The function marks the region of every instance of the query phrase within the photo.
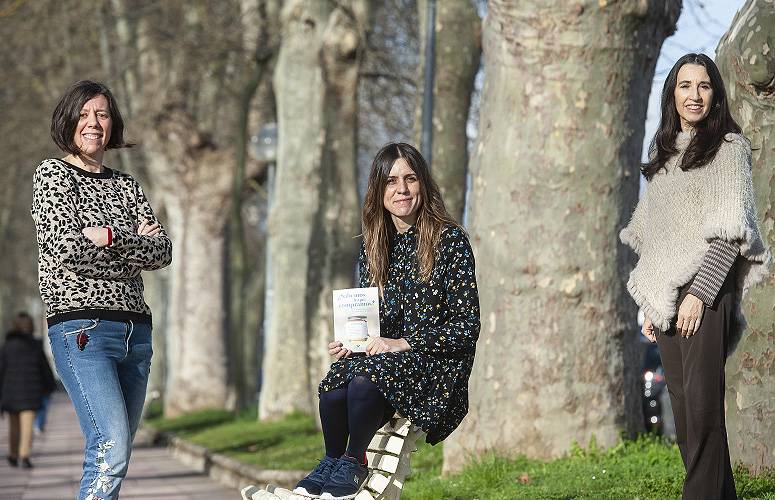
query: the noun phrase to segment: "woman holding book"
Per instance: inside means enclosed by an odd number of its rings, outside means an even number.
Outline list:
[[[424,159],[414,147],[404,143],[392,143],[379,150],[373,162],[362,213],[363,241],[359,260],[361,287],[378,287],[380,294],[380,336],[367,345],[365,356],[356,356],[339,342],[331,342],[329,353],[337,359],[319,386],[320,410],[326,452],[318,467],[297,485],[295,492],[307,496],[339,500],[354,498],[368,474],[365,452],[373,435],[397,412],[427,433],[427,442],[435,444],[443,440],[458,426],[468,409],[468,383],[480,327],[478,297],[473,254],[465,231],[446,211],[439,189]]]

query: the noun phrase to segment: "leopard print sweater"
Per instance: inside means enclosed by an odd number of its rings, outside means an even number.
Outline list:
[[[170,264],[172,257],[172,243],[162,228],[158,236],[137,235],[138,226],[146,219],[152,224],[158,222],[151,207],[140,186],[130,175],[104,167],[102,173],[91,173],[59,159],[46,159],[36,168],[31,213],[35,223],[39,253],[38,263],[40,294],[47,307],[47,321],[49,326],[71,319],[97,318],[120,321],[133,321],[151,324],[151,312],[144,300],[141,271],[160,269]],[[88,226],[111,227],[112,243],[106,247],[98,247],[80,231]]]

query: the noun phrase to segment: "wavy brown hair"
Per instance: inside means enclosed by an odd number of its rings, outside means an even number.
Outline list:
[[[659,170],[663,169],[670,158],[678,152],[675,142],[678,133],[682,131],[680,117],[676,108],[675,95],[678,73],[685,64],[704,66],[709,76],[713,94],[713,98],[708,116],[697,124],[694,134],[681,160],[680,168],[685,171],[704,166],[712,161],[725,138],[726,133],[740,133],[741,129],[731,115],[724,83],[716,65],[707,55],[691,53],[683,56],[675,63],[664,83],[661,99],[661,120],[657,131],[649,147],[649,161],[641,166],[641,170],[646,179],[650,180]]]
[[[395,161],[400,158],[405,159],[419,180],[421,201],[415,226],[417,233],[417,264],[421,280],[426,281],[431,277],[436,257],[436,249],[441,237],[442,231],[448,226],[462,227],[446,210],[438,185],[433,177],[428,164],[416,148],[406,143],[389,143],[376,154],[372,164],[362,212],[362,219],[365,253],[373,285],[378,287],[381,295],[387,279],[389,260],[389,253],[396,231],[389,212],[384,206],[384,197],[389,175]]]

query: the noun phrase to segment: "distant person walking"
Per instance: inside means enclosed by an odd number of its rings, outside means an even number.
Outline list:
[[[145,397],[152,353],[151,341],[152,313],[144,300],[141,272],[163,268],[172,261],[172,245],[138,183],[128,174],[102,166],[105,150],[133,146],[123,138],[124,123],[112,93],[105,85],[83,80],[67,90],[53,113],[51,132],[53,140],[67,155],[64,159],[47,159],[42,161],[35,172],[32,214],[36,227],[39,252],[39,280],[41,296],[47,307],[48,334],[58,374],[74,405],[86,442],[85,459],[77,500],[112,500],[118,498],[122,479],[126,476],[133,441],[140,419]]]
[[[662,92],[661,121],[650,148],[649,160],[641,169],[648,183],[627,227],[620,233],[621,240],[638,252],[639,260],[629,279],[628,290],[646,316],[641,332],[659,349],[675,419],[677,440],[686,471],[682,500],[736,499],[724,418],[725,362],[739,342],[746,324],[739,305],[746,292],[765,275],[772,259],[762,240],[753,197],[750,145],[731,115],[723,82],[715,63],[704,54],[687,54],[677,61],[668,75]]]
[[[19,313],[13,318],[4,343],[0,350],[0,412],[9,413],[9,436],[10,446],[8,461],[12,466],[32,467],[30,460],[33,435],[33,423],[36,411],[42,407],[42,399],[55,390],[56,386],[53,374],[39,342],[33,336],[34,326],[32,318],[27,313]]]
[[[381,149],[373,161],[362,212],[363,242],[360,254],[360,286],[379,288],[380,336],[367,345],[365,355],[357,356],[337,342],[329,343],[329,354],[337,358],[319,387],[320,413],[326,454],[318,466],[296,486],[296,493],[332,500],[350,499],[356,496],[368,473],[366,457],[367,446],[377,430],[397,412],[427,433],[427,443],[435,444],[445,439],[460,423],[468,410],[468,383],[480,328],[479,306],[474,257],[466,232],[446,211],[439,189],[425,160],[415,148],[405,143],[391,143]]]

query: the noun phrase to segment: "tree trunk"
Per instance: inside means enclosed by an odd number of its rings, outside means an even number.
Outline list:
[[[310,368],[307,356],[307,340],[309,325],[307,321],[307,282],[313,221],[319,206],[318,191],[321,178],[320,135],[322,120],[322,77],[318,57],[319,49],[331,9],[330,3],[313,0],[292,0],[285,3],[281,16],[283,34],[274,77],[278,124],[278,159],[272,204],[269,216],[268,233],[273,252],[268,272],[274,275],[273,306],[269,312],[268,329],[265,333],[261,391],[259,403],[259,419],[278,418],[296,409],[311,413]]]
[[[277,174],[269,228],[273,259],[270,271],[274,276],[273,306],[266,335],[259,412],[260,419],[279,418],[296,408],[314,414],[317,409],[317,385],[331,362],[327,346],[332,339],[332,289],[353,286],[359,228],[359,206],[355,165],[356,117],[356,92],[366,23],[370,12],[370,0],[356,0],[336,3],[313,0],[293,0],[285,4],[283,12],[284,37],[275,73],[275,91],[277,98],[279,144]]]
[[[167,378],[164,399],[164,412],[166,417],[175,417],[187,412],[208,408],[222,408],[227,407],[229,374],[225,328],[227,321],[226,283],[224,262],[226,245],[224,240],[230,181],[229,168],[219,171],[212,165],[229,165],[232,155],[228,152],[210,152],[195,159],[182,154],[171,157],[161,156],[164,148],[184,138],[174,132],[165,133],[163,125],[146,138],[149,160],[148,166],[155,181],[163,187],[167,212],[166,226],[173,239],[175,250],[171,267],[170,292],[167,332]],[[188,120],[177,118],[167,108],[166,115],[171,121],[180,123],[180,132],[193,125]],[[181,144],[185,148],[197,149],[195,145]]]
[[[639,163],[650,84],[662,41],[673,32],[681,6],[680,1],[588,1],[558,5],[536,2],[492,1],[484,23],[485,78],[477,139],[471,161],[472,182],[469,229],[476,258],[483,327],[470,384],[470,414],[444,446],[445,472],[459,470],[468,451],[479,455],[494,446],[498,452],[547,459],[563,455],[574,441],[584,447],[594,435],[598,444],[608,448],[618,442],[620,430],[630,434],[643,429],[637,376],[635,307],[624,286],[634,256],[618,242],[618,232],[626,223],[637,200]]]
[[[775,18],[775,6],[770,2],[762,0],[747,0],[717,48],[717,63],[725,81],[732,113],[752,146],[752,170],[757,210],[760,217],[765,245],[771,249],[775,248],[775,168],[775,56],[773,49]],[[748,326],[736,351],[726,362],[726,421],[732,463],[741,462],[755,474],[775,466],[775,390],[770,382],[775,373],[772,339],[775,334],[775,277],[771,271],[764,280],[750,290],[742,305]]]
[[[332,290],[354,287],[359,240],[355,238],[361,231],[360,205],[356,167],[357,129],[357,91],[361,64],[365,48],[365,35],[372,8],[372,0],[352,0],[342,5],[331,14],[323,40],[321,58],[324,95],[320,191],[320,208],[315,215],[310,252],[310,271],[308,285],[310,301],[309,355],[311,404],[313,411],[317,409],[317,386],[328,370],[333,359],[328,353],[328,344],[334,340]]]
[[[481,20],[471,0],[437,0],[436,15],[436,39],[433,120],[433,137],[431,166],[441,191],[447,209],[456,220],[461,221],[465,207],[466,181],[468,162],[468,141],[466,130],[475,78],[480,66],[481,46]],[[428,0],[418,0],[418,7],[421,45],[419,71],[419,88],[424,86],[423,70],[425,63],[426,25]],[[415,116],[414,136],[419,149],[422,118],[422,92],[418,92]]]
[[[270,62],[274,52],[268,26],[266,2],[258,3],[241,0],[243,44],[248,50],[246,61],[252,69],[236,103],[237,117],[235,140],[235,153],[230,205],[229,238],[230,316],[229,328],[231,343],[232,378],[235,398],[235,409],[241,410],[251,401],[249,388],[248,374],[251,362],[257,362],[257,352],[254,332],[247,330],[249,280],[251,272],[249,268],[243,211],[245,202],[247,150],[251,133],[248,129],[252,102],[265,76],[271,69]]]
[[[113,61],[122,61],[117,68],[119,87],[128,104],[128,121],[142,145],[149,177],[163,197],[167,216],[165,225],[174,243],[174,256],[170,271],[167,352],[167,380],[165,396],[165,415],[170,417],[204,408],[223,407],[234,401],[233,385],[236,379],[229,363],[227,252],[226,227],[228,219],[235,153],[235,134],[244,134],[245,123],[237,121],[240,88],[249,88],[251,71],[259,61],[245,55],[255,53],[256,47],[243,47],[240,4],[236,2],[193,6],[185,2],[169,2],[162,7],[152,2],[145,5],[144,16],[135,16],[137,3],[130,5],[120,0],[111,0],[116,40]],[[249,176],[257,167],[254,161],[244,172]],[[240,346],[234,346],[232,354],[241,356]]]

